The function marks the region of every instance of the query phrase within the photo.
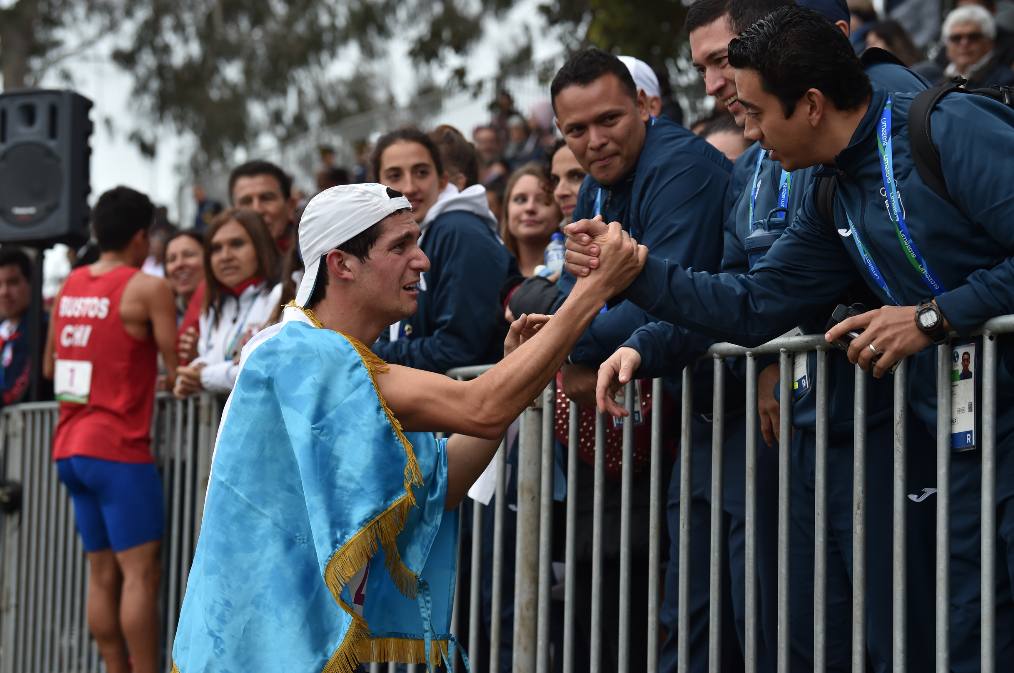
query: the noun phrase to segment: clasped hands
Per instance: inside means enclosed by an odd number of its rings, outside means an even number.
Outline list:
[[[915,317],[916,306],[885,306],[847,319],[831,328],[824,336],[832,344],[851,331],[860,332],[851,342],[847,351],[848,359],[879,378],[890,371],[897,362],[931,345],[931,339],[917,327]],[[596,238],[606,229],[600,218],[574,222],[565,228],[568,237],[565,264],[567,271],[578,278],[586,277],[602,263],[601,246]],[[629,348],[621,348],[600,366],[596,384],[596,402],[599,410],[618,417],[626,415],[626,411],[614,401],[614,395],[620,386],[631,380],[640,364],[640,354]],[[766,440],[774,439],[778,433],[773,422]]]

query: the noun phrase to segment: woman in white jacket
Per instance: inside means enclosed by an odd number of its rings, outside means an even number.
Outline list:
[[[188,366],[178,368],[174,393],[181,398],[203,391],[226,393],[231,391],[237,377],[239,353],[246,341],[264,326],[280,300],[281,287],[278,281],[279,263],[277,250],[261,217],[251,210],[230,209],[217,216],[208,227],[205,240],[205,273],[207,284],[197,346],[198,357]]]

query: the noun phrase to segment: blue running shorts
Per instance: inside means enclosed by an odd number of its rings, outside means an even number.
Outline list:
[[[126,463],[81,456],[76,456],[56,461],[59,479],[68,488],[74,507],[77,528],[87,553],[109,549],[119,552],[144,543],[161,539],[164,527],[164,510],[162,484],[156,466],[151,463]]]

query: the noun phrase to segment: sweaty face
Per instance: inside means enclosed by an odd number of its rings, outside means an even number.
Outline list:
[[[649,117],[643,95],[634,100],[615,75],[606,74],[585,86],[571,85],[559,92],[554,100],[558,127],[579,163],[599,183],[607,186],[618,182],[634,168],[643,146],[646,129],[645,125]]]
[[[714,98],[719,107],[727,109],[732,115],[739,126],[743,127],[745,111],[742,105],[738,102],[734,68],[728,64],[728,46],[730,41],[737,36],[732,31],[727,14],[711,23],[700,27],[690,33],[689,38],[693,64],[704,81],[706,93]]]
[[[174,294],[185,297],[191,295],[203,278],[203,248],[198,242],[189,236],[179,236],[168,243],[166,249],[165,272],[168,281]]]
[[[947,36],[947,59],[963,72],[983,58],[993,47],[993,42],[982,31],[981,27],[975,22],[957,23],[951,27],[950,32]]]
[[[446,183],[437,172],[433,159],[426,147],[416,142],[408,141],[396,141],[382,152],[378,180],[383,184],[402,193],[412,205],[413,215],[418,222],[422,222],[429,210],[436,202],[440,192]]]
[[[557,230],[561,214],[546,185],[533,175],[523,175],[515,183],[507,201],[507,222],[510,233],[518,240],[539,240],[547,242],[553,232]]]
[[[414,218],[414,213],[406,212],[394,214],[382,221],[382,233],[370,251],[367,259],[361,261],[349,255],[345,261],[355,272],[355,290],[360,298],[361,305],[368,308],[371,313],[375,311],[379,322],[390,324],[414,314],[418,307],[419,285],[421,274],[429,269],[429,260],[418,244],[420,229]]]
[[[19,266],[15,265],[0,266],[0,319],[16,319],[21,317],[28,308],[30,300],[30,284],[28,279],[23,275]]]
[[[230,221],[217,230],[211,240],[210,247],[210,263],[215,279],[224,286],[232,288],[251,278],[256,274],[258,267],[256,250],[250,237],[243,226],[234,221]]]
[[[569,222],[576,205],[577,196],[586,173],[568,146],[564,145],[553,155],[551,170],[551,181],[553,189],[553,196],[562,213],[563,217]]]
[[[796,104],[792,115],[786,119],[780,100],[763,89],[759,74],[752,70],[737,70],[736,75],[736,84],[739,92],[740,102],[745,111],[744,135],[751,142],[759,141],[764,149],[772,150],[771,158],[782,163],[783,169],[791,171],[817,164],[818,158],[813,154],[814,132],[808,117],[808,106],[805,94]]]
[[[277,241],[284,236],[293,219],[293,200],[285,198],[277,178],[269,174],[238,177],[234,184],[232,192],[232,202],[236,207],[253,210],[262,216],[273,239]]]

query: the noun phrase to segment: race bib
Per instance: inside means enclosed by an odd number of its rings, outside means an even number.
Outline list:
[[[952,347],[951,389],[951,449],[959,452],[971,450],[975,448],[975,357],[976,344],[973,342]]]
[[[54,391],[56,399],[60,401],[82,404],[87,404],[89,400],[93,365],[90,361],[82,361],[58,359],[55,361],[54,384]]]

